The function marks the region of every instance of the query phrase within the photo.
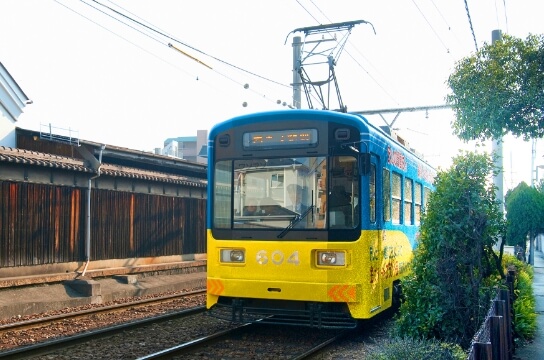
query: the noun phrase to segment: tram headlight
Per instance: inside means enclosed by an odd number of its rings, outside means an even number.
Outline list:
[[[220,252],[220,261],[226,263],[244,263],[245,261],[245,251],[241,249],[221,249]]]
[[[322,266],[346,266],[346,255],[344,251],[331,251],[317,251],[317,265]]]

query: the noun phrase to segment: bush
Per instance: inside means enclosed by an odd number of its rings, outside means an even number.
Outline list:
[[[418,246],[414,252],[414,257],[410,264],[411,273],[402,280],[402,288],[405,301],[401,304],[396,323],[399,335],[414,338],[422,338],[435,339],[468,347],[486,315],[489,303],[495,295],[495,289],[499,279],[496,275],[501,268],[493,252],[493,246],[499,237],[503,237],[504,219],[495,196],[495,189],[488,180],[493,172],[494,163],[491,157],[473,153],[455,158],[449,171],[439,172],[435,178],[435,191],[431,193],[425,211],[422,215]]]
[[[457,360],[466,359],[467,355],[463,351],[460,346],[439,342],[433,339],[429,340],[418,340],[410,338],[394,338],[391,340],[382,341],[372,348],[365,359],[376,360]]]
[[[513,304],[515,317],[514,318],[514,330],[516,335],[523,340],[532,339],[536,333],[537,327],[536,321],[537,317],[535,312],[536,308],[536,301],[533,292],[532,284],[533,282],[533,268],[509,254],[503,254],[503,266],[506,268],[515,268],[516,274],[514,289],[515,298]]]

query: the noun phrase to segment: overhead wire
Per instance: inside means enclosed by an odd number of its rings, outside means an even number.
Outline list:
[[[464,0],[465,7],[468,20],[470,28],[473,38],[476,50],[477,53],[478,51],[478,46],[475,33],[474,30],[470,13],[468,6],[467,0]]]
[[[296,0],[296,1],[308,15],[318,23],[321,25],[317,19],[305,8],[299,0]],[[319,97],[315,94],[313,92],[308,95],[312,97],[312,98],[318,102],[320,101]]]
[[[436,11],[446,26],[448,30],[449,33],[452,34],[456,41],[459,46],[462,43],[459,38],[458,39],[457,33],[452,27],[442,12],[438,7],[436,4],[435,0],[430,0],[433,5]],[[451,52],[451,48],[450,46],[450,50]]]
[[[110,0],[109,2],[141,20],[141,21],[136,21],[122,13],[112,9],[120,15],[137,23],[141,23],[144,27],[186,47],[219,62],[242,72],[282,87],[291,88],[290,86],[276,81],[260,75],[254,72],[245,69],[200,50],[174,37],[158,27],[150,23],[126,9]],[[187,53],[168,42],[168,46],[211,69],[214,72],[228,80],[238,85],[243,87],[249,91],[270,102],[275,102],[277,105],[281,103],[275,100],[263,93],[258,91],[251,87],[249,87],[247,83],[237,80],[233,77],[228,75],[227,74],[209,66]],[[142,21],[146,23],[148,24],[143,24]]]
[[[501,12],[499,9],[500,6],[497,4],[501,1],[500,0],[496,0],[494,1],[495,9],[495,13],[497,25],[497,28],[500,29],[502,24],[501,17]],[[504,25],[506,33],[508,33],[508,20],[506,8],[506,1],[502,0],[502,13],[504,13]]]
[[[398,102],[385,88],[355,57],[346,49],[345,51],[348,56],[354,61],[357,66],[361,68],[380,89],[392,100],[396,103],[399,104]],[[383,75],[378,71],[376,67],[374,67],[368,58],[364,56],[360,50],[352,42],[348,40],[348,42],[353,49],[363,58],[368,62],[379,75],[383,77]],[[309,0],[312,4],[324,17],[330,23],[332,22],[330,18],[321,10],[319,6],[317,6],[313,0]],[[301,4],[299,0],[297,2],[305,11],[309,13],[311,17],[319,23],[319,21]]]
[[[115,36],[120,38],[130,44],[145,52],[154,57],[183,72],[189,76],[194,78],[194,75],[189,73],[183,69],[164,59],[158,56],[157,55],[132,41],[118,34],[88,17],[62,3],[58,0],[54,0],[56,3],[70,11],[87,20],[99,27]]]
[[[199,83],[203,83],[211,88],[215,88],[219,92],[225,92],[224,90],[217,88],[214,84],[204,80],[196,75],[188,72],[182,68],[168,61],[143,47],[110,29],[100,24],[96,21],[90,18],[62,3],[58,0],[53,0],[58,4],[106,31],[152,56],[163,62],[184,73],[191,78],[199,80]],[[167,44],[152,36],[143,32],[129,24],[127,24],[84,1],[80,0],[84,4],[123,24],[138,32],[163,45],[167,46]],[[215,71],[218,74],[234,82],[243,88],[244,84],[228,77],[228,76],[219,72]],[[273,100],[266,97],[252,89],[250,91],[264,97],[268,101],[273,102]]]
[[[509,30],[508,29],[508,19],[506,5],[506,0],[503,0],[504,15],[505,19],[505,24],[506,32],[507,34]]]
[[[148,25],[134,19],[113,8],[98,1],[92,0],[95,3],[105,8],[124,19],[134,23],[135,24],[152,33],[152,35],[118,18],[90,4],[83,0],[79,0],[83,3],[111,18],[141,34],[150,38],[158,42],[162,45],[167,46],[183,53],[184,52],[172,46],[172,44],[162,41],[155,36],[158,35],[176,42],[206,56],[224,64],[251,75],[276,84],[281,86],[291,88],[289,86],[249,71],[206,53],[194,47],[179,40],[162,31],[157,30],[153,25]],[[239,81],[216,69],[210,69],[215,73],[234,83],[247,89],[244,83]],[[250,88],[249,91],[270,102],[273,102],[277,104],[277,100],[274,100],[264,94],[260,93],[254,89]],[[199,60],[187,54],[185,55],[200,63]],[[110,2],[116,6],[116,4],[110,1]],[[112,32],[109,28],[108,32]]]
[[[318,24],[322,25],[316,17],[307,9],[306,8],[300,1],[301,0],[296,0],[296,1],[310,17],[315,20]],[[315,4],[314,5],[315,7]]]
[[[433,26],[425,15],[421,9],[417,4],[415,0],[412,0],[413,3],[422,16],[429,26],[435,35],[446,51],[447,53],[451,55],[450,50],[446,45],[439,34],[437,32]]]
[[[207,53],[176,38],[162,31],[154,26],[149,26],[140,21],[134,19],[113,8],[101,3],[96,0],[91,0],[94,2],[106,8],[122,17],[139,25],[166,38],[176,42],[190,49],[224,64],[251,75],[262,79],[276,84],[282,86],[291,87],[288,85],[286,85],[253,72],[240,67]]]

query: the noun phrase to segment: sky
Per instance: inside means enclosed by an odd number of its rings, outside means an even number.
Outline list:
[[[232,117],[253,112],[288,108],[292,101],[293,36],[305,36],[292,30],[311,26],[360,20],[367,21],[353,27],[343,50],[336,59],[335,70],[342,98],[349,111],[408,108],[444,105],[449,90],[445,82],[458,61],[473,54],[486,43],[490,43],[493,29],[524,39],[530,34],[544,34],[544,23],[535,14],[544,14],[544,2],[540,0],[406,0],[402,1],[308,0],[210,0],[190,1],[162,0],[98,0],[0,0],[0,61],[33,103],[26,106],[15,126],[38,131],[49,126],[73,131],[81,139],[148,152],[162,147],[165,140],[172,137],[196,136],[197,130],[208,130],[215,124]],[[436,168],[447,168],[460,149],[474,150],[474,144],[462,142],[452,135],[451,124],[455,114],[449,109],[400,113],[395,121],[396,113],[368,116],[369,121],[379,126],[394,121],[393,127]],[[537,142],[534,162],[530,143],[506,136],[503,147],[505,189],[515,187],[521,180],[530,184],[536,166],[544,164],[542,139]],[[302,108],[308,107],[303,94]]]

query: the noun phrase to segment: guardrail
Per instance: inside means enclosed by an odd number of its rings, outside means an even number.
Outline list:
[[[76,146],[79,146],[79,132],[71,129],[70,128],[66,129],[66,128],[55,127],[50,124],[40,124],[40,138],[43,139],[65,143]]]
[[[513,307],[514,293],[514,285],[515,271],[509,269],[506,279],[506,283],[507,289],[498,289],[496,296],[492,302],[485,320],[476,334],[473,339],[470,352],[468,356],[467,360],[512,360],[515,350],[514,346],[513,327],[514,311]]]

